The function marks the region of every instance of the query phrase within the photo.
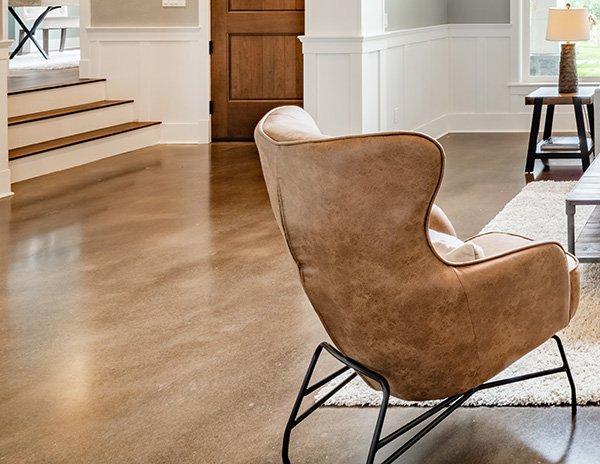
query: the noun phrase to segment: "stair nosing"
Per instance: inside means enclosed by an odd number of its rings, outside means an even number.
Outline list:
[[[33,113],[10,117],[8,119],[8,127],[29,123],[62,117],[94,110],[106,108],[132,103],[135,101],[133,100],[99,100],[99,101],[59,108],[57,109],[65,111],[61,113],[52,113],[57,110],[49,110]],[[24,117],[29,117],[31,118],[18,121],[13,120]],[[103,102],[104,104],[96,106],[89,106]]]
[[[9,161],[35,155],[84,143],[145,128],[161,124],[161,121],[132,121],[132,122],[115,125],[64,137],[16,148],[9,150]],[[32,152],[15,155],[14,152],[25,151],[28,149]],[[49,145],[54,142],[56,145]]]
[[[88,79],[82,79],[76,82],[63,83],[51,84],[45,86],[31,87],[31,88],[12,90],[7,92],[8,97],[13,95],[17,95],[42,91],[74,86],[83,85],[102,82],[106,82],[107,78],[90,78]]]

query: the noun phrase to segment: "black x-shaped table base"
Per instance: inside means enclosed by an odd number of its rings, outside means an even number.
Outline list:
[[[8,7],[8,9],[17,22],[22,28],[26,35],[19,43],[15,49],[10,55],[10,59],[13,59],[23,47],[27,40],[31,40],[46,60],[48,56],[35,37],[36,30],[49,12],[60,7],[58,6],[48,6],[38,17],[30,29],[27,28],[19,16],[18,16],[13,7]]]

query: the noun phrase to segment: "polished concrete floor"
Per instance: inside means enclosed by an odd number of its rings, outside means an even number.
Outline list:
[[[204,146],[157,146],[13,185],[15,196],[0,201],[0,463],[279,463],[282,431],[314,347],[326,337],[301,288],[270,208],[253,144],[233,143]],[[583,406],[573,423],[568,408],[469,408],[458,411],[398,461],[417,464],[600,463],[600,408]],[[472,135],[452,134],[441,139],[448,152],[446,177],[438,199],[463,237],[477,233],[530,179],[575,179],[582,173],[577,163],[558,164],[527,179],[523,172],[526,134]],[[363,463],[376,412],[374,408],[325,408],[293,433],[291,457],[294,463]],[[387,418],[392,427],[419,413],[415,408],[393,408]]]

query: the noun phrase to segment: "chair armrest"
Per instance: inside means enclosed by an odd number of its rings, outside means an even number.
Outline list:
[[[493,375],[541,344],[569,324],[570,292],[569,271],[564,249],[556,242],[533,242],[528,246],[506,252],[464,265],[453,266],[464,289],[467,299],[482,370],[488,370]],[[500,360],[511,360],[500,365]]]

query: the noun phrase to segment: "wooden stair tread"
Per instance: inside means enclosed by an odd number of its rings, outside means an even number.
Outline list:
[[[104,128],[55,139],[22,147],[19,147],[9,150],[9,160],[12,160],[24,157],[42,153],[83,143],[143,128],[161,124],[161,121],[146,121],[144,122],[130,122]]]
[[[86,78],[71,82],[55,83],[51,84],[25,88],[15,89],[8,90],[7,94],[8,96],[34,92],[60,88],[67,87],[82,85],[93,83],[101,82],[105,82],[107,80],[104,78]]]
[[[105,108],[125,104],[132,103],[134,100],[104,100],[61,108],[60,108],[39,112],[16,116],[8,118],[8,126],[43,120],[68,115],[75,114],[96,109]]]

